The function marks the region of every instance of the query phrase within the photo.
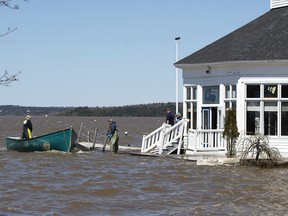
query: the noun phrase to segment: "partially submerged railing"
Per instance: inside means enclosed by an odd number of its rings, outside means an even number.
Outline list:
[[[79,130],[77,142],[79,143],[80,142],[84,142],[93,143],[93,149],[95,146],[98,133],[98,128],[97,128],[94,130],[92,130],[88,128],[83,124],[85,123],[81,123],[80,129]]]
[[[144,135],[142,141],[142,145],[141,152],[143,153],[147,153],[153,150],[157,149],[159,154],[162,154],[164,149],[168,146],[173,145],[173,143],[177,143],[177,154],[180,154],[180,152],[182,144],[183,135],[187,128],[187,120],[183,119],[177,123],[173,126],[166,124],[164,124],[160,127],[148,135]]]

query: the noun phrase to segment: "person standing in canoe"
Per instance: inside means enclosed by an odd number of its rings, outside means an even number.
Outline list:
[[[23,126],[22,139],[31,139],[32,137],[32,132],[33,128],[31,120],[31,116],[29,115],[27,115],[26,118],[23,123]]]
[[[109,119],[108,122],[109,125],[107,134],[108,142],[110,146],[110,148],[113,153],[117,153],[118,151],[118,147],[119,147],[118,143],[119,139],[118,131],[117,127],[116,122],[115,122],[111,119]]]

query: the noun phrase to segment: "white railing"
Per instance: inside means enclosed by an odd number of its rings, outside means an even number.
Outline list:
[[[188,148],[189,150],[193,150],[194,152],[201,151],[209,151],[213,150],[224,151],[226,150],[226,141],[223,137],[223,131],[225,130],[194,130],[190,129],[188,132]]]
[[[161,154],[163,153],[163,149],[164,149],[168,146],[172,145],[173,143],[177,142],[178,144],[177,154],[180,154],[181,147],[182,143],[182,139],[183,135],[187,128],[187,120],[183,119],[177,123],[173,126],[167,125],[169,124],[164,124],[160,127],[148,135],[143,135],[141,153],[146,153],[156,149],[158,149],[158,153]]]

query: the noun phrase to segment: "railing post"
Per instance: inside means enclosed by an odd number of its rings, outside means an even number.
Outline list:
[[[87,141],[89,144],[90,140],[90,131],[88,131],[87,134]]]
[[[160,133],[159,146],[159,154],[162,154],[163,153],[164,141],[165,143],[164,137],[166,129],[166,126],[164,125]]]
[[[79,140],[81,136],[83,124],[85,123],[81,123],[80,130],[79,128],[79,133],[77,141],[79,144]]]
[[[180,135],[180,137],[178,143],[177,154],[180,154],[181,150],[183,135],[184,130],[185,126],[184,128],[182,123],[178,131]],[[184,123],[185,125],[185,122]]]
[[[144,134],[142,138],[142,141],[141,152],[144,152],[146,147],[145,145],[146,139],[145,140],[146,135]]]
[[[95,130],[93,142],[93,146],[92,148],[94,151],[95,148],[96,140],[98,132],[98,128],[95,129]]]

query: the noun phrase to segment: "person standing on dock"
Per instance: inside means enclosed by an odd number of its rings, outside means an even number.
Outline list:
[[[118,131],[117,127],[116,122],[115,122],[111,119],[109,119],[108,122],[109,125],[107,134],[108,140],[109,146],[110,144],[110,148],[113,153],[117,153],[118,151],[119,146],[118,144],[119,138]]]
[[[32,137],[32,132],[33,128],[31,120],[31,116],[29,115],[27,115],[26,118],[23,123],[23,126],[22,139],[31,139]]]
[[[166,123],[172,126],[174,125],[175,117],[169,108],[167,108],[166,111],[167,112],[166,117]]]
[[[179,112],[175,114],[175,122],[177,123],[182,120],[181,112],[180,114]]]

